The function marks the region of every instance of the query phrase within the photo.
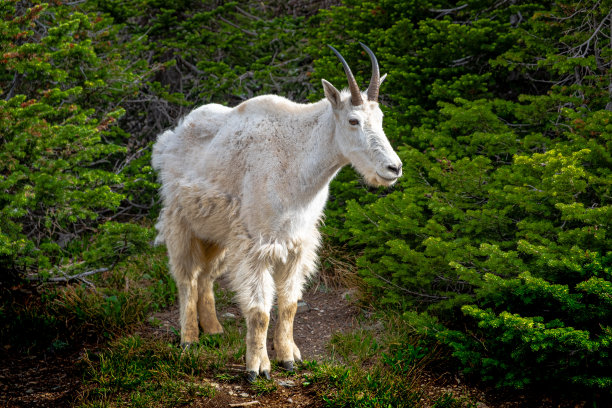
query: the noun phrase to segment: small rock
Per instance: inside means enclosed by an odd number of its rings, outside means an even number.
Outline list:
[[[287,401],[289,403],[293,403],[293,402],[292,398],[288,398]]]
[[[25,391],[27,395],[28,394],[32,394],[34,392],[32,388],[30,388]]]
[[[234,314],[227,312],[220,316],[224,319],[232,320],[237,318],[236,317]]]
[[[294,381],[290,380],[278,380],[278,384],[281,386],[286,387],[294,387],[295,385]]]
[[[486,404],[482,402],[478,402],[476,405],[477,408],[488,408],[488,404],[487,406]]]
[[[296,313],[302,313],[310,311],[310,307],[305,301],[301,300],[297,302],[297,309]]]
[[[370,326],[370,328],[371,330],[376,331],[380,331],[384,330],[384,323],[381,321],[379,320]]]
[[[239,394],[241,397],[246,398],[250,397],[250,395],[248,393],[244,392],[243,392]]]
[[[350,300],[355,299],[355,298],[357,294],[357,290],[353,288],[354,289],[350,289],[342,293],[341,298],[344,300]]]
[[[228,393],[230,396],[234,396],[237,394],[231,390],[229,390]]]

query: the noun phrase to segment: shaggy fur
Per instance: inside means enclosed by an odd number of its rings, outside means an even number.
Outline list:
[[[162,183],[163,208],[156,226],[158,233],[156,242],[167,244],[171,272],[178,286],[180,308],[181,342],[187,344],[198,341],[198,324],[205,333],[219,333],[223,330],[216,317],[213,284],[214,280],[223,273],[227,274],[247,323],[246,370],[254,375],[259,373],[269,376],[270,364],[265,345],[270,311],[276,294],[279,316],[274,335],[275,357],[289,368],[302,357],[293,339],[293,321],[298,300],[307,277],[314,272],[320,238],[318,228],[328,193],[328,184],[343,165],[350,163],[373,185],[392,185],[401,173],[401,163],[382,131],[382,115],[377,102],[368,101],[359,106],[352,106],[347,92],[341,93],[323,79],[326,98],[314,104],[297,104],[277,96],[269,95],[252,98],[234,108],[211,104],[194,109],[176,128],[160,135],[154,147],[152,161]]]

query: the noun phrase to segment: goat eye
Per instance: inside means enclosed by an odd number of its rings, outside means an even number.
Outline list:
[[[359,123],[360,122],[356,119],[350,119],[349,122],[351,125],[358,125]]]

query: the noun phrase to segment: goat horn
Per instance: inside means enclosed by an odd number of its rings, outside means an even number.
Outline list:
[[[370,82],[367,91],[367,96],[369,101],[377,101],[379,92],[380,82],[380,72],[378,63],[377,59],[372,51],[364,44],[360,42],[359,44],[363,47],[368,54],[371,60],[372,66],[372,74]]]
[[[328,46],[336,55],[340,60],[342,64],[347,77],[351,94],[351,102],[353,106],[357,106],[362,104],[363,102],[362,96],[356,81],[347,63],[339,52],[335,48],[330,45]]]

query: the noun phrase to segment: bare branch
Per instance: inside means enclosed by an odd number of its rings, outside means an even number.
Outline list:
[[[468,64],[473,57],[471,54],[470,56],[468,56],[451,61],[451,67],[455,67],[462,66]]]
[[[25,278],[29,281],[36,281],[59,282],[68,282],[72,280],[80,280],[86,283],[91,286],[94,286],[93,283],[86,279],[85,277],[99,273],[109,271],[110,269],[106,267],[96,269],[92,270],[75,275],[68,275],[59,269],[58,271],[64,275],[62,276],[57,276],[46,279],[42,278],[36,274],[29,275]]]
[[[609,97],[609,101],[606,105],[605,109],[609,111],[612,111],[612,71],[611,69],[610,74],[608,88]],[[609,41],[610,39],[610,48],[612,48],[612,13],[609,18],[610,36]]]
[[[255,405],[260,404],[260,402],[256,400],[253,401],[237,403],[231,403],[230,402],[229,407],[242,407]]]
[[[253,36],[257,36],[257,33],[253,32],[254,31],[247,30],[232,22],[228,20],[221,16],[218,16],[219,19],[229,25],[240,30],[246,34]]]
[[[587,56],[590,46],[591,41],[600,33],[604,24],[608,19],[612,18],[612,9],[602,20],[594,31],[592,35],[586,41],[579,45],[568,50],[566,53],[572,53],[571,57],[583,57]]]
[[[241,8],[237,6],[235,7],[237,11],[247,17],[257,21],[261,21],[261,18],[249,13]]]
[[[21,77],[18,72],[15,72],[10,88],[6,95],[4,99],[8,101],[10,99],[14,96],[15,92],[15,88],[19,85]]]
[[[126,158],[126,160],[117,167],[114,170],[115,174],[119,174],[128,166],[130,162],[137,158],[141,156],[141,155],[144,151],[148,150],[149,146],[145,146],[130,156]]]
[[[468,3],[462,5],[455,8],[445,9],[429,9],[430,12],[439,13],[441,13],[436,16],[436,18],[442,17],[444,16],[463,9],[467,7],[468,7]]]
[[[433,299],[429,301],[434,301],[448,299],[448,296],[442,296],[434,295],[423,293],[415,292],[408,289],[400,286],[394,283],[378,274],[374,273],[370,268],[370,272],[375,276],[383,281],[388,284],[403,292],[413,296],[422,297]]]

